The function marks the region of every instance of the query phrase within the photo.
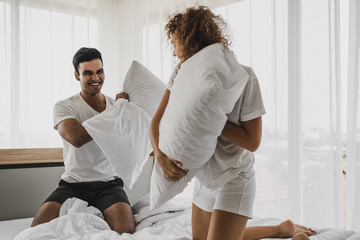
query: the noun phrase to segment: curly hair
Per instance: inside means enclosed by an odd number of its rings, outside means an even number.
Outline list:
[[[204,6],[195,7],[188,8],[182,13],[178,13],[171,16],[169,22],[165,26],[165,30],[169,41],[175,35],[183,49],[183,53],[186,60],[196,53],[207,46],[216,43],[222,43],[227,47],[231,44],[224,32],[228,28],[222,17],[214,14],[208,7]]]

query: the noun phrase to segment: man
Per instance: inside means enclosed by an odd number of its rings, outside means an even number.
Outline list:
[[[114,103],[114,100],[102,94],[101,89],[104,83],[105,78],[101,54],[97,49],[91,48],[80,48],[73,57],[74,72],[76,80],[80,82],[81,92],[71,97],[57,103],[54,107],[54,127],[59,133],[63,139],[63,153],[65,169],[58,187],[45,201],[38,211],[33,221],[32,226],[47,222],[58,217],[61,206],[66,199],[74,197],[84,200],[101,211],[105,220],[113,230],[120,234],[125,232],[130,233],[134,233],[134,217],[127,196],[123,189],[123,182],[116,174],[105,155],[85,129],[81,124],[86,120],[103,111]],[[115,98],[128,98],[127,93],[118,93]]]

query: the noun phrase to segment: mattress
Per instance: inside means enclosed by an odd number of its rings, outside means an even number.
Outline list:
[[[4,221],[0,221],[0,240],[11,240],[19,233],[29,227],[30,227],[33,218],[25,218],[21,219],[11,220]]]

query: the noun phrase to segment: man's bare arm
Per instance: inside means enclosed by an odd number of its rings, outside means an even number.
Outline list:
[[[72,118],[68,119],[65,119],[59,123],[57,128],[59,133],[63,139],[64,139],[74,146],[78,148],[91,141],[92,141],[92,137],[90,136],[86,130],[76,119]]]

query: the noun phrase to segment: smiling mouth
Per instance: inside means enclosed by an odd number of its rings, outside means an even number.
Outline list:
[[[93,86],[98,86],[102,83],[100,82],[91,82],[93,83],[88,83],[88,85]]]

